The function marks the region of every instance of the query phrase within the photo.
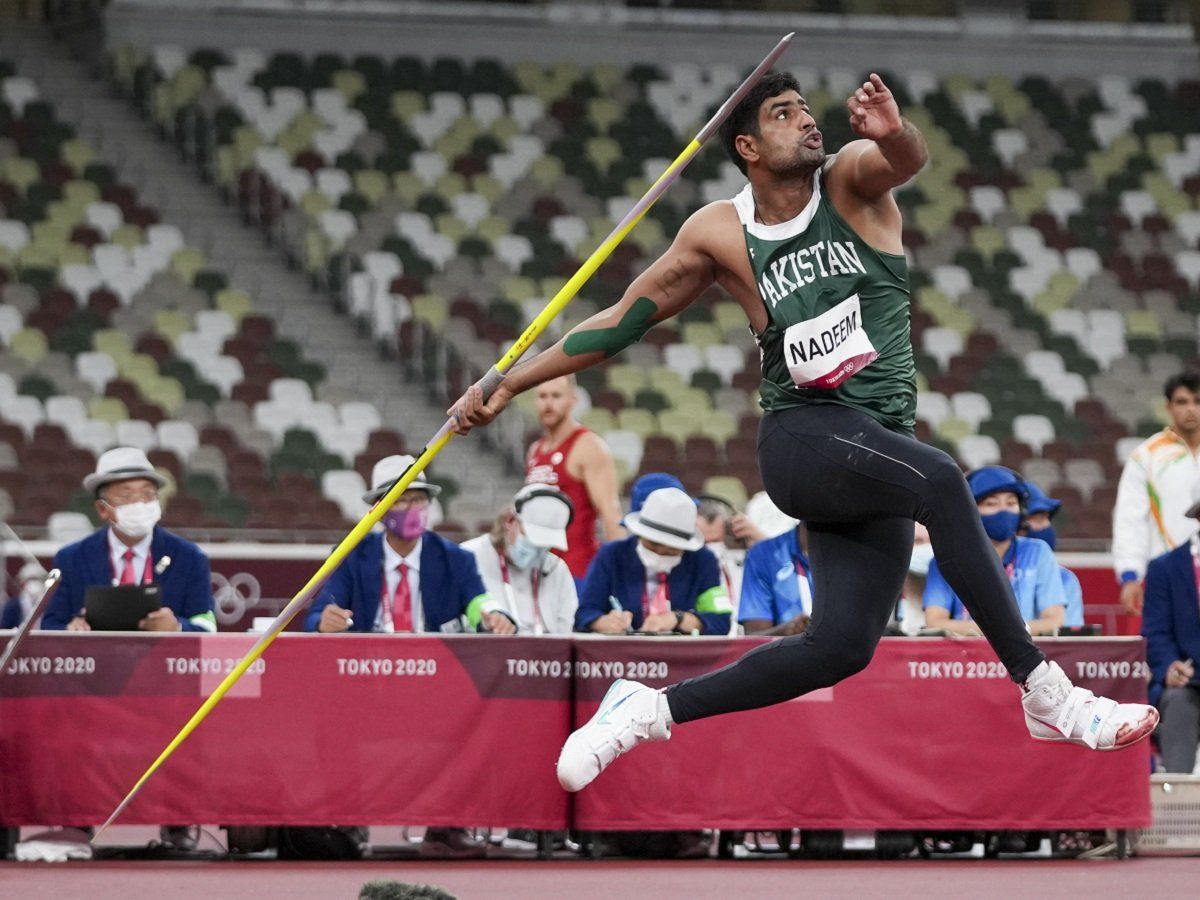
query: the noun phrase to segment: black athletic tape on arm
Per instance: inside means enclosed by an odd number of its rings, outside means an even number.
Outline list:
[[[572,333],[566,339],[562,348],[568,357],[595,352],[603,352],[606,359],[610,358],[628,346],[639,341],[654,323],[650,321],[652,317],[658,310],[657,306],[650,298],[640,297],[630,307],[617,325],[607,328]]]

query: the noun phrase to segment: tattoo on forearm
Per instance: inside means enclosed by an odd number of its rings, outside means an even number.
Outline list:
[[[654,286],[665,298],[669,298],[673,289],[677,287],[684,279],[688,273],[683,259],[677,258],[671,266],[659,277]]]
[[[647,297],[640,297],[630,307],[616,325],[606,328],[576,332],[568,335],[563,345],[565,355],[572,356],[602,351],[607,360],[628,346],[639,341],[652,326],[651,318],[659,311],[657,305]]]

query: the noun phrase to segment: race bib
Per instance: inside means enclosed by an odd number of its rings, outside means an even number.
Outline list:
[[[879,355],[863,327],[859,297],[856,293],[816,318],[792,325],[784,332],[784,355],[792,380],[798,388],[834,389],[876,359]]]

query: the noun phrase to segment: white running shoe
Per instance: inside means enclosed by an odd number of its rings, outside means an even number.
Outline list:
[[[1072,743],[1103,751],[1124,749],[1141,741],[1153,732],[1159,720],[1159,713],[1153,706],[1133,703],[1119,703],[1107,698],[1095,696],[1091,691],[1074,686],[1056,662],[1042,662],[1031,674],[1023,687],[1022,704],[1030,734],[1035,740]]]
[[[588,785],[620,755],[644,741],[664,741],[670,739],[670,723],[660,706],[661,692],[637,682],[620,679],[612,684],[593,717],[569,736],[562,749],[557,764],[557,775],[560,785],[567,791],[576,792]]]

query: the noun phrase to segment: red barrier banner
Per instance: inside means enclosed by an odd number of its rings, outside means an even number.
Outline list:
[[[550,638],[284,635],[276,642],[146,786],[122,818],[121,823],[208,822],[226,824],[356,824],[564,828],[569,799],[556,783],[553,766],[570,723],[571,640]],[[103,822],[128,789],[250,647],[252,635],[43,634],[33,635],[0,681],[0,824],[78,825]]]
[[[1115,754],[1031,741],[1023,720],[1018,691],[986,643],[980,640],[884,639],[867,670],[835,686],[778,706],[678,725],[670,741],[638,748],[576,797],[575,827],[591,830],[724,828],[743,829],[807,828],[852,830],[1133,828],[1150,825],[1148,742]],[[576,644],[577,722],[590,717],[613,677],[633,677],[659,687],[733,661],[751,647],[750,640],[663,638],[580,639]],[[1142,639],[1064,639],[1039,641],[1077,684],[1120,700],[1145,700],[1146,669]]]
[[[671,828],[1018,829],[1137,827],[1149,824],[1148,746],[1111,754],[1033,743],[1025,731],[1015,688],[984,642],[885,638],[868,670],[838,685],[780,706],[678,726],[671,742],[639,749],[570,801],[554,779],[554,761],[573,720],[588,717],[614,677],[664,685],[734,660],[761,640],[284,634],[147,785],[120,821],[142,823],[449,825],[605,829]],[[252,635],[34,634],[0,681],[0,825],[99,823],[250,646]],[[1144,698],[1146,672],[1140,639],[1056,639],[1042,644],[1077,683],[1124,701]]]

